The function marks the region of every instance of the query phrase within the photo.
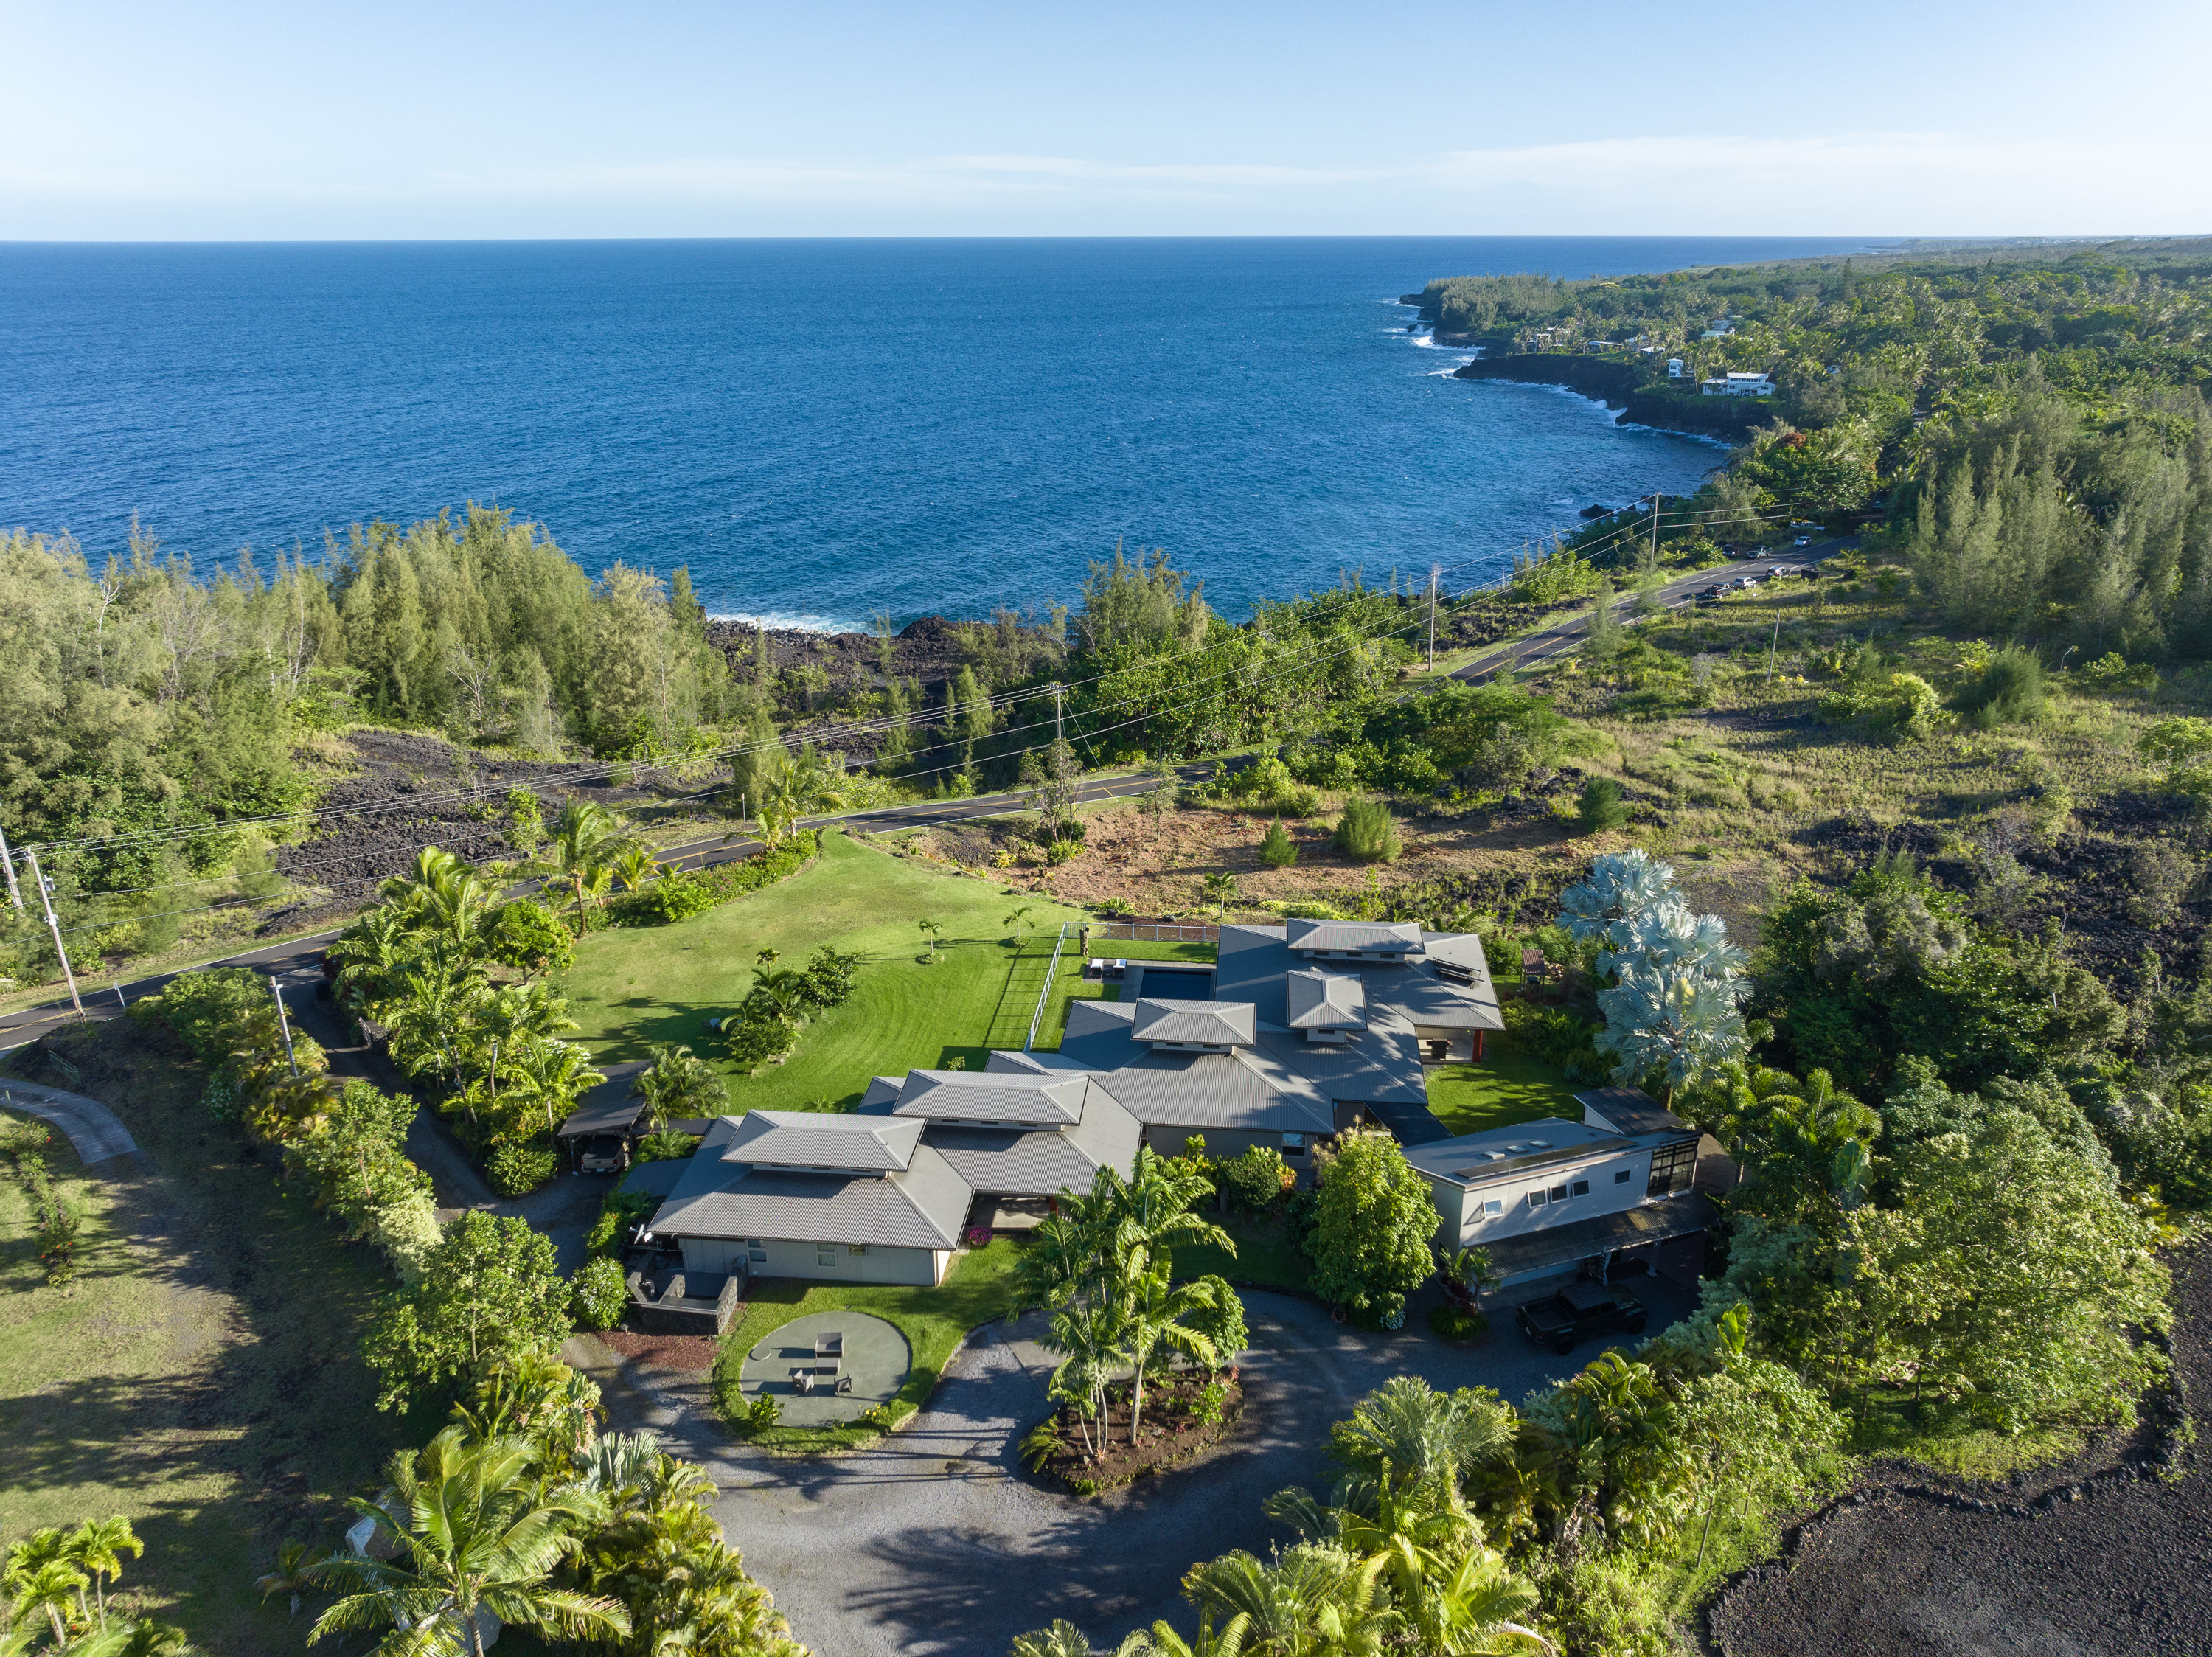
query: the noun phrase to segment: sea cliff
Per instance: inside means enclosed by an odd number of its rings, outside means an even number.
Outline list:
[[[1455,369],[1455,378],[1558,386],[1600,400],[1620,411],[1619,422],[1737,442],[1775,414],[1764,400],[1713,398],[1656,388],[1636,366],[1609,358],[1553,352],[1482,356]]]

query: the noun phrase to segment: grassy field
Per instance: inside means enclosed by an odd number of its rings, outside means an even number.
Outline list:
[[[1472,1134],[1551,1116],[1581,1122],[1582,1110],[1573,1094],[1589,1085],[1569,1082],[1559,1070],[1534,1059],[1498,1053],[1480,1063],[1432,1066],[1426,1072],[1431,1110],[1454,1135]]]
[[[800,874],[675,926],[596,932],[584,941],[562,986],[586,1044],[604,1060],[643,1057],[652,1042],[683,1042],[716,1064],[727,1080],[733,1110],[815,1108],[855,1103],[872,1075],[961,1063],[981,1069],[991,1049],[1023,1046],[1061,922],[1086,918],[1083,911],[893,856],[832,832],[817,862]],[[864,956],[849,1001],[811,1020],[789,1059],[747,1078],[728,1063],[704,1021],[734,1007],[752,983],[756,952],[765,947],[781,951],[780,965],[799,965],[823,943]],[[1085,983],[1071,936],[1037,1040],[1042,1047],[1058,1045],[1070,999],[1101,994],[1101,985]],[[1144,959],[1212,959],[1211,947],[1114,943],[1115,954]],[[1022,945],[1012,947],[1005,918],[1019,907],[1029,910]],[[917,923],[927,917],[943,927],[933,959]]]
[[[128,1515],[148,1546],[144,1559],[126,1563],[123,1581],[129,1609],[181,1623],[209,1654],[258,1654],[297,1647],[304,1628],[258,1605],[250,1586],[289,1537],[330,1544],[344,1520],[342,1498],[374,1477],[390,1449],[433,1429],[378,1415],[357,1339],[376,1295],[391,1286],[368,1255],[345,1248],[324,1221],[276,1186],[271,1171],[200,1105],[204,1074],[165,1033],[125,1021],[70,1037],[65,1049],[85,1070],[82,1090],[110,1104],[137,1138],[145,1159],[110,1161],[84,1178],[58,1134],[51,1162],[87,1206],[79,1276],[62,1287],[46,1284],[21,1186],[0,1179],[0,1537],[112,1514]]]
[[[849,1310],[874,1313],[896,1325],[907,1338],[913,1355],[913,1368],[891,1407],[896,1416],[909,1415],[928,1395],[947,1361],[969,1331],[1008,1311],[1008,1279],[1018,1256],[1019,1244],[1001,1237],[983,1248],[957,1257],[944,1284],[934,1288],[815,1283],[795,1278],[766,1278],[756,1281],[743,1316],[724,1339],[714,1372],[714,1394],[726,1420],[738,1419],[739,1376],[747,1351],[784,1325],[814,1313]],[[855,1425],[832,1429],[773,1428],[750,1436],[769,1448],[814,1453],[848,1447],[876,1437],[876,1429]]]

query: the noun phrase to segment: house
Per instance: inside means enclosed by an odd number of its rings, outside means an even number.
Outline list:
[[[1668,376],[1671,379],[1680,379],[1685,376],[1685,363],[1682,358],[1669,358],[1667,362]]]
[[[761,1112],[717,1120],[648,1228],[681,1250],[686,1270],[911,1284],[939,1282],[968,1228],[1033,1225],[1062,1190],[1088,1191],[1103,1167],[1128,1170],[1141,1143],[1175,1154],[1196,1134],[1217,1159],[1266,1145],[1300,1168],[1315,1144],[1351,1126],[1409,1111],[1427,1120],[1425,1064],[1476,1056],[1503,1022],[1480,938],[1401,923],[1294,920],[1279,926],[1223,926],[1214,966],[1130,961],[1118,1002],[1074,1001],[1057,1052],[994,1051],[982,1071],[921,1069],[873,1079],[854,1114]]]
[[[1730,371],[1723,377],[1706,379],[1701,382],[1701,395],[1711,396],[1766,398],[1773,393],[1775,387],[1769,374]]]
[[[1407,1161],[1428,1179],[1439,1214],[1438,1245],[1447,1250],[1484,1247],[1505,1287],[1576,1272],[1605,1276],[1631,1260],[1662,1274],[1694,1279],[1714,1209],[1702,1190],[1732,1186],[1734,1170],[1715,1144],[1635,1088],[1609,1087],[1577,1094],[1583,1121],[1548,1118],[1407,1148]]]

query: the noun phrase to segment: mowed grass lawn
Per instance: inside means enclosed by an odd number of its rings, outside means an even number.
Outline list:
[[[794,1278],[756,1279],[741,1317],[724,1339],[714,1372],[714,1390],[718,1407],[734,1426],[744,1416],[738,1382],[746,1354],[785,1324],[815,1313],[848,1310],[873,1313],[893,1324],[906,1337],[914,1361],[907,1380],[890,1407],[894,1416],[903,1419],[926,1399],[961,1340],[972,1330],[1005,1314],[1010,1308],[1009,1280],[1022,1245],[1001,1237],[982,1248],[957,1257],[943,1284],[933,1288],[815,1282]],[[856,1424],[840,1428],[775,1428],[749,1435],[765,1447],[811,1453],[848,1447],[876,1437],[876,1429]]]
[[[46,1283],[22,1186],[0,1175],[0,1538],[116,1514],[130,1518],[147,1550],[121,1576],[125,1608],[184,1625],[197,1648],[216,1656],[298,1649],[306,1622],[288,1623],[283,1602],[264,1609],[251,1587],[289,1538],[335,1545],[349,1517],[343,1498],[371,1485],[391,1448],[427,1438],[439,1422],[410,1422],[373,1410],[374,1379],[358,1355],[360,1335],[378,1295],[393,1287],[366,1251],[344,1247],[328,1222],[275,1185],[271,1164],[246,1156],[243,1141],[202,1104],[206,1073],[164,1032],[125,1020],[66,1036],[63,1048],[84,1071],[77,1088],[113,1107],[144,1153],[80,1170],[64,1137],[55,1132],[48,1164],[84,1208],[77,1276],[59,1287]]]
[[[1023,1046],[1060,924],[1086,918],[1085,911],[1028,894],[1011,896],[995,883],[920,866],[830,832],[819,860],[802,873],[673,926],[597,932],[581,942],[562,985],[585,1044],[602,1060],[643,1058],[654,1042],[682,1043],[715,1065],[727,1081],[732,1110],[832,1108],[855,1104],[873,1075],[962,1063],[981,1070],[991,1049]],[[843,1005],[811,1017],[787,1062],[742,1075],[705,1021],[732,1010],[753,983],[757,951],[777,948],[779,966],[799,966],[823,944],[862,956],[853,995]],[[1038,1045],[1057,1045],[1068,999],[1101,990],[1084,982],[1073,937],[1063,956]],[[1211,947],[1113,943],[1112,953],[1121,956],[1211,959]],[[1029,929],[1018,951],[1009,943],[1006,917],[1025,906]],[[917,923],[927,917],[942,927],[933,961]],[[1094,953],[1109,947],[1094,935]]]
[[[1526,1057],[1494,1053],[1479,1063],[1455,1063],[1430,1067],[1426,1072],[1430,1108],[1455,1136],[1551,1117],[1580,1123],[1583,1110],[1573,1096],[1595,1084],[1570,1082],[1559,1069]]]

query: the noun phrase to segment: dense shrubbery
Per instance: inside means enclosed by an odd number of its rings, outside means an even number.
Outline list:
[[[1214,1164],[1212,1172],[1216,1184],[1237,1206],[1255,1215],[1269,1211],[1291,1185],[1293,1176],[1279,1151],[1267,1146],[1252,1145],[1237,1157]]]
[[[557,1275],[552,1242],[520,1217],[496,1217],[471,1209],[453,1221],[425,1256],[417,1278],[386,1299],[363,1343],[363,1355],[380,1375],[379,1409],[407,1408],[443,1386],[462,1392],[482,1384],[497,1370],[558,1346],[572,1331],[569,1285]]]
[[[629,1292],[624,1273],[618,1259],[599,1254],[586,1260],[571,1277],[574,1315],[579,1325],[587,1329],[603,1331],[619,1325],[629,1304]]]
[[[1319,1186],[1305,1249],[1315,1263],[1311,1282],[1314,1292],[1365,1319],[1395,1329],[1402,1324],[1405,1298],[1433,1273],[1431,1244],[1437,1220],[1427,1179],[1409,1167],[1394,1139],[1387,1133],[1356,1132],[1339,1137],[1337,1152],[1319,1173]]]
[[[1386,804],[1372,799],[1348,800],[1334,832],[1333,842],[1338,851],[1363,862],[1395,862],[1403,849],[1395,819]]]
[[[558,1169],[559,1159],[556,1148],[548,1139],[508,1140],[496,1146],[487,1161],[486,1168],[491,1185],[501,1195],[512,1198],[523,1197],[553,1178]]]

